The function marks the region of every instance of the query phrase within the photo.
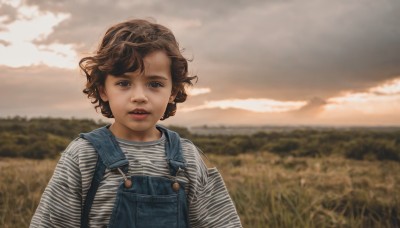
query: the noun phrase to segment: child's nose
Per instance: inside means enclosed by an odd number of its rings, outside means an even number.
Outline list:
[[[132,89],[131,102],[141,103],[146,102],[148,100],[146,95],[145,92],[144,88],[143,88],[140,86],[136,86],[136,87]]]

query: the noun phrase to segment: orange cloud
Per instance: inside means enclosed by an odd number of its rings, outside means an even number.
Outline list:
[[[269,112],[273,113],[280,112],[284,112],[296,110],[307,104],[307,102],[303,101],[280,101],[269,99],[256,99],[251,98],[247,99],[233,99],[213,101],[208,101],[203,105],[190,108],[186,108],[181,111],[189,112],[203,109],[219,108],[224,109],[234,108],[239,109],[255,112]]]
[[[211,89],[209,88],[191,88],[188,90],[188,94],[191,96],[195,96],[203,94],[206,94],[211,92]]]
[[[37,6],[29,6],[25,5],[19,1],[11,1],[9,4],[16,6],[17,12],[17,20],[3,26],[3,29],[0,33],[1,40],[0,45],[0,65],[15,67],[19,67],[37,65],[43,64],[48,66],[71,69],[76,68],[77,55],[73,45],[67,44],[54,43],[49,45],[41,45],[35,44],[35,42],[44,40],[53,32],[53,28],[61,22],[69,18],[70,14],[60,13],[56,14],[48,11],[44,12],[40,11]],[[0,17],[0,23],[5,21],[9,18],[6,16]]]
[[[326,100],[316,97],[308,101],[282,101],[270,99],[234,99],[207,101],[202,105],[190,107],[183,107],[180,111],[182,116],[189,112],[192,115],[196,115],[207,116],[206,112],[212,112],[215,120],[219,115],[222,119],[216,119],[222,123],[231,124],[238,124],[238,116],[242,117],[246,116],[245,121],[250,124],[266,122],[281,123],[281,122],[295,124],[357,124],[368,125],[393,123],[398,124],[400,120],[396,115],[400,110],[400,78],[382,83],[363,92],[354,92],[348,91],[339,96],[330,98]],[[225,115],[228,111],[229,115]]]
[[[340,96],[331,98],[327,100],[327,104],[324,108],[326,112],[335,113],[342,113],[342,114],[355,112],[367,114],[382,114],[386,113],[388,114],[398,112],[400,111],[400,78],[392,80],[371,88],[364,92],[347,92]]]

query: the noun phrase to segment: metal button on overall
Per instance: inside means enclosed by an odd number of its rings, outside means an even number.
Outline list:
[[[180,186],[178,182],[174,182],[172,185],[172,189],[176,192],[179,191]]]

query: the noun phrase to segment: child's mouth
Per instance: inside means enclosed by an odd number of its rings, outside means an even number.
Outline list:
[[[145,114],[149,114],[149,112],[144,109],[136,109],[131,111],[130,110],[129,114],[139,114],[137,115]]]
[[[138,120],[146,118],[150,113],[147,111],[143,109],[136,109],[134,110],[129,112],[129,115],[134,119],[138,119]]]
[[[148,112],[130,112],[130,114],[134,114],[138,115],[149,114]]]

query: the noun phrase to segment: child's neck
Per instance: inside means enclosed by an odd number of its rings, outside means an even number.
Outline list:
[[[140,142],[145,142],[158,140],[162,135],[160,131],[155,127],[152,129],[148,131],[143,132],[139,131],[133,131],[130,129],[125,129],[118,126],[114,123],[109,128],[109,129],[113,134],[115,137],[120,138],[126,140]]]

